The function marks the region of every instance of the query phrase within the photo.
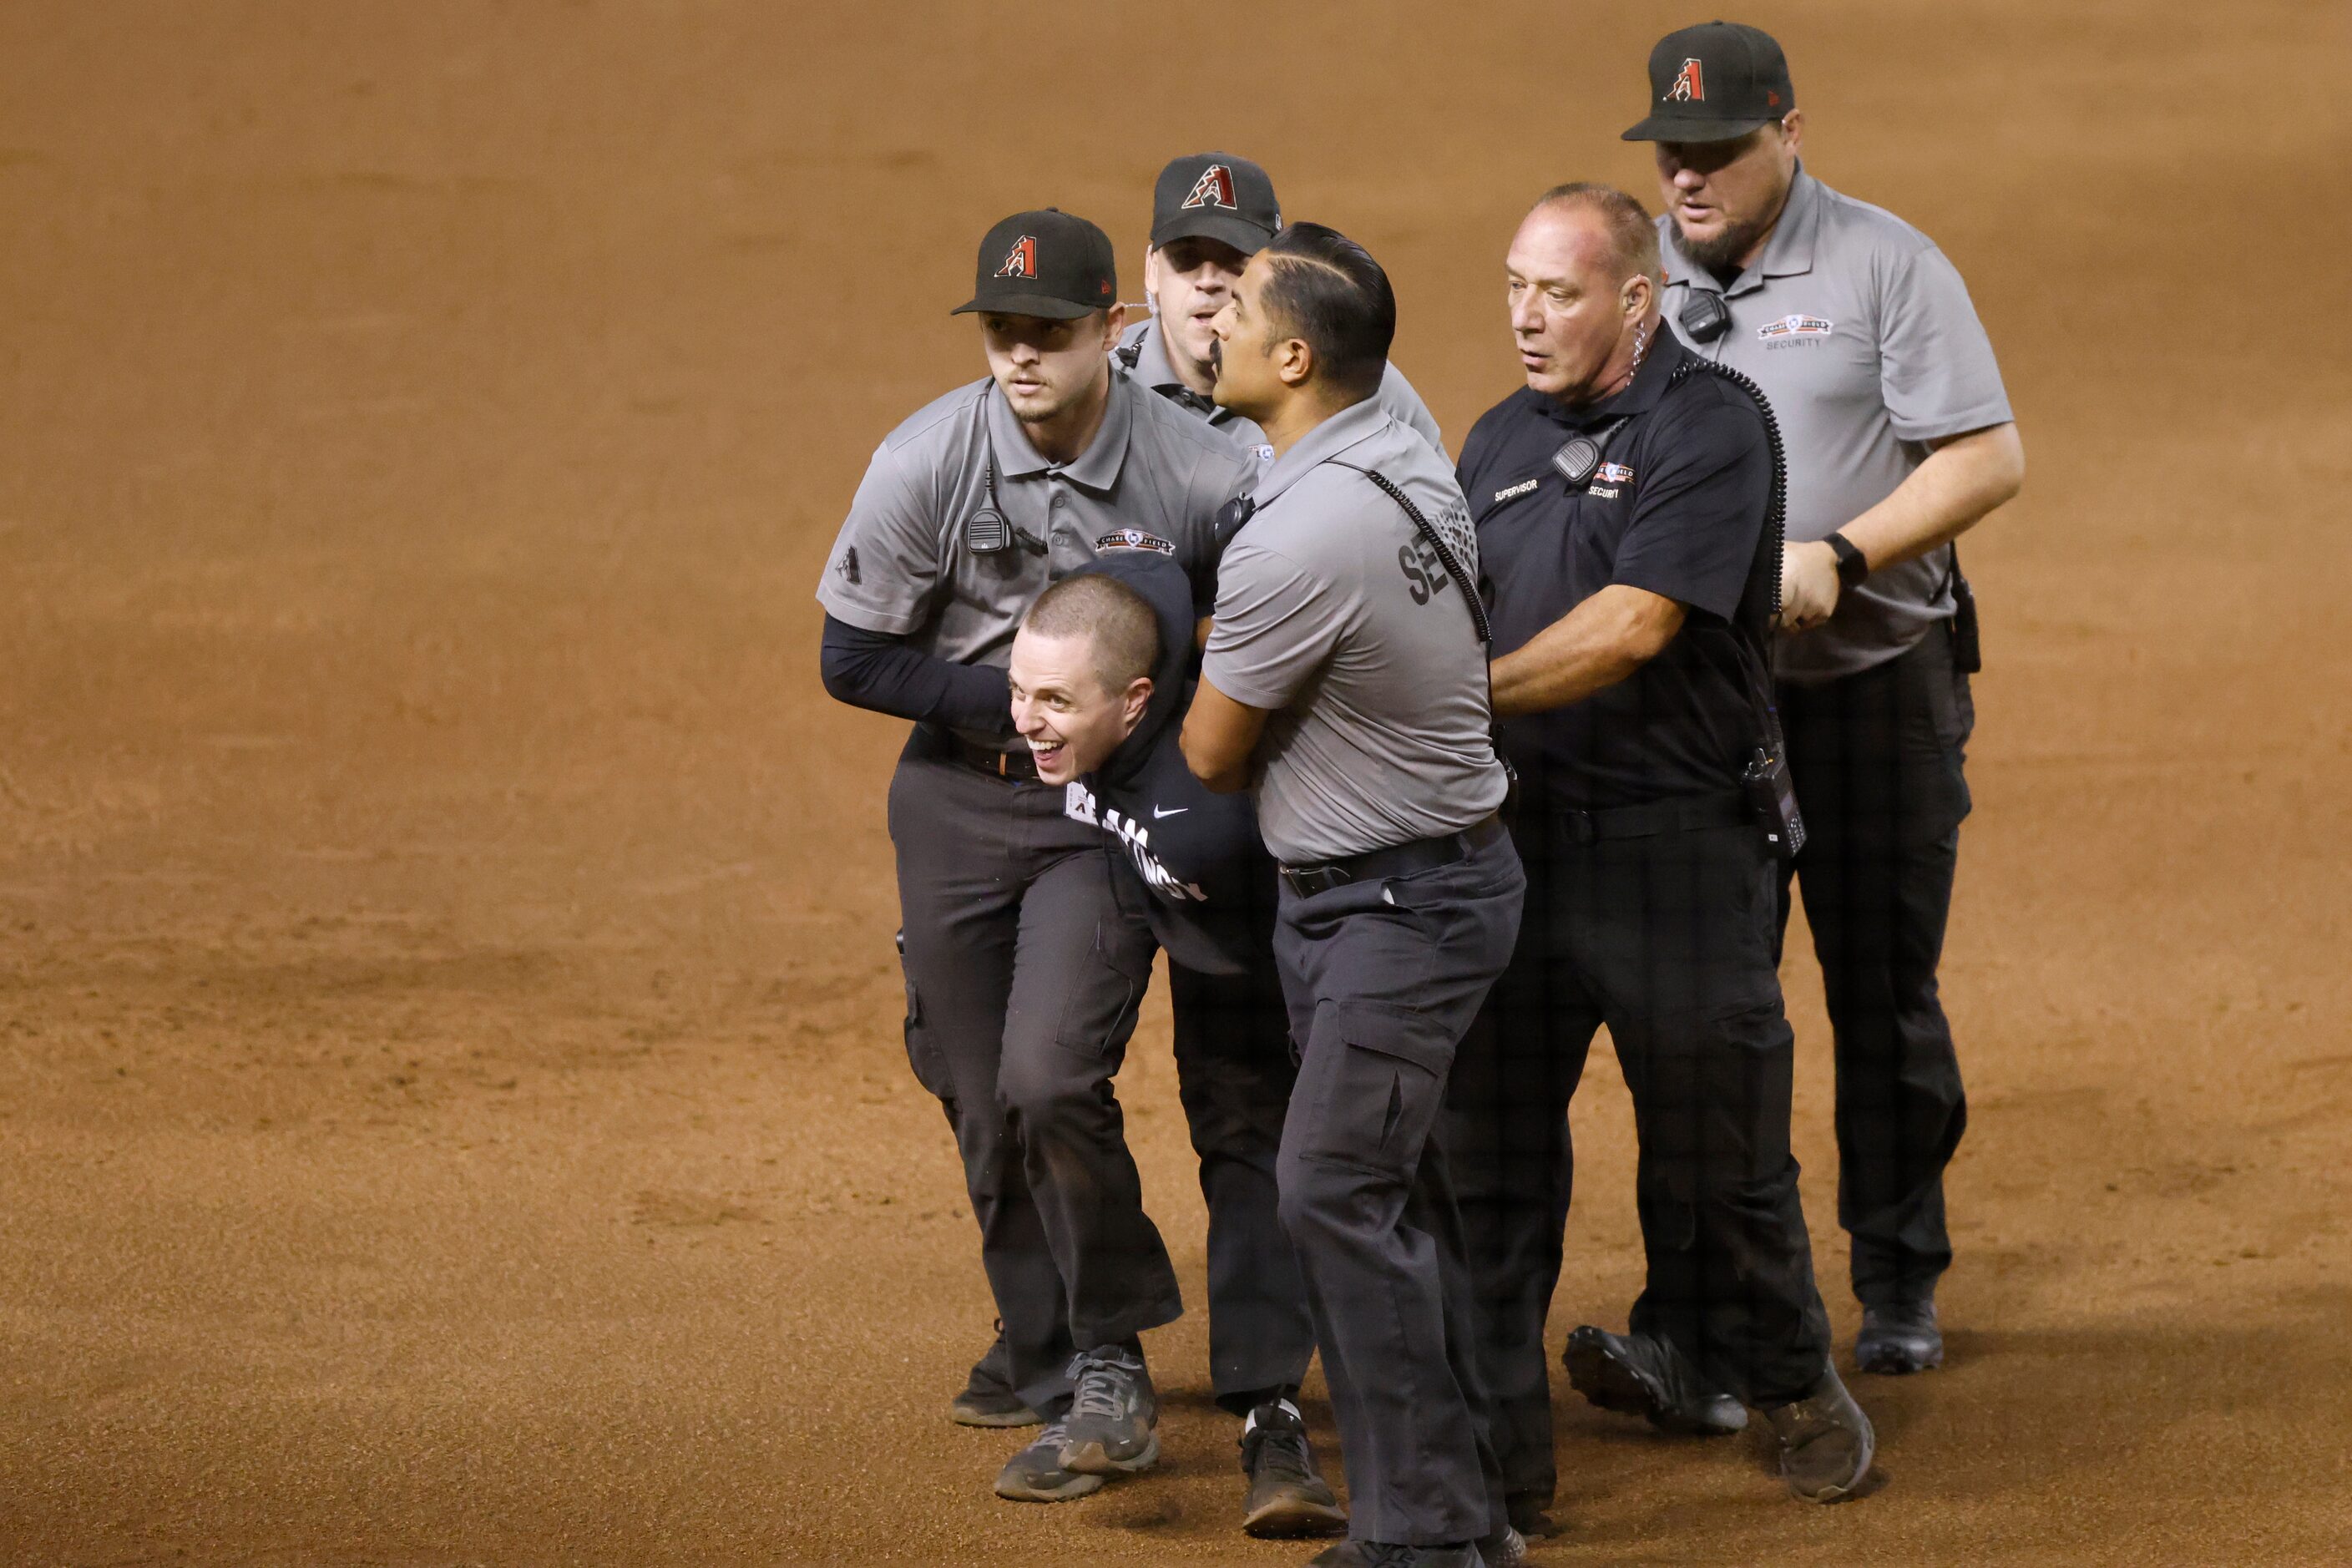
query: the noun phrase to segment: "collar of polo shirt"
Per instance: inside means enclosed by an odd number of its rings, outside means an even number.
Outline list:
[[[1811,271],[1822,208],[1821,184],[1804,171],[1800,160],[1783,211],[1756,265],[1745,269],[1728,291],[1725,290],[1710,271],[1690,260],[1681,248],[1679,235],[1668,217],[1668,246],[1673,261],[1671,284],[1678,283],[1735,298],[1762,288],[1767,278],[1800,275]]]
[[[1662,317],[1654,330],[1654,337],[1644,359],[1630,384],[1618,393],[1590,405],[1572,407],[1529,387],[1523,394],[1552,419],[1571,429],[1588,430],[1615,419],[1644,414],[1654,408],[1674,372],[1688,353]]]
[[[1111,375],[1109,395],[1101,426],[1087,448],[1070,463],[1057,466],[1036,450],[1007,402],[992,384],[988,390],[986,416],[1000,478],[1008,479],[1027,478],[1055,470],[1089,490],[1107,493],[1115,486],[1129,443],[1133,418],[1133,398],[1142,395],[1121,376]]]
[[[1376,395],[1347,407],[1318,424],[1277,459],[1260,480],[1254,494],[1258,507],[1268,505],[1316,467],[1378,432],[1391,418]]]

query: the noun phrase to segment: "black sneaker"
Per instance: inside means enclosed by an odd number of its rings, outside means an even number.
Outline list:
[[[1803,1500],[1831,1504],[1855,1496],[1868,1472],[1874,1451],[1874,1431],[1832,1367],[1807,1397],[1761,1411],[1780,1449],[1780,1468],[1791,1494]]]
[[[1670,1342],[1640,1335],[1617,1336],[1591,1326],[1579,1326],[1570,1335],[1562,1357],[1573,1388],[1601,1408],[1644,1416],[1661,1431],[1702,1436],[1728,1436],[1744,1430],[1748,1420],[1744,1407],[1727,1393],[1702,1388],[1696,1368]]]
[[[1937,1368],[1943,1363],[1945,1349],[1934,1301],[1931,1296],[1914,1301],[1866,1308],[1855,1348],[1856,1363],[1862,1372],[1880,1375],[1904,1375]]]
[[[1067,1433],[1059,1457],[1066,1469],[1095,1476],[1132,1474],[1149,1467],[1157,1459],[1156,1398],[1142,1358],[1118,1346],[1107,1346],[1074,1357],[1068,1373],[1075,1386],[1073,1404],[1066,1420]]]
[[[1063,1467],[1060,1457],[1066,1434],[1064,1422],[1047,1424],[1042,1432],[1005,1463],[993,1486],[997,1495],[1013,1501],[1054,1502],[1071,1500],[1099,1489],[1105,1484],[1101,1476],[1074,1472]]]
[[[1011,1387],[1009,1357],[1000,1320],[994,1342],[971,1371],[966,1388],[950,1404],[950,1416],[954,1423],[974,1427],[1010,1428],[1038,1425],[1044,1420]]]
[[[1255,1537],[1294,1537],[1329,1534],[1344,1529],[1347,1517],[1328,1483],[1320,1476],[1301,1415],[1286,1400],[1261,1405],[1251,1412],[1239,1442],[1242,1467],[1248,1480],[1243,1529]]]

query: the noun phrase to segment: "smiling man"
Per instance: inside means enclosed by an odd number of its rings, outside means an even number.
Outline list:
[[[1214,317],[1231,297],[1246,263],[1281,227],[1280,209],[1271,180],[1260,164],[1225,153],[1210,152],[1176,158],[1164,167],[1155,185],[1153,219],[1144,274],[1150,313],[1126,331],[1116,356],[1123,369],[1172,403],[1220,430],[1264,461],[1272,460],[1265,433],[1253,420],[1213,400]],[[1443,452],[1443,437],[1435,418],[1402,373],[1389,363],[1375,395],[1384,411]]]
[[[1062,1501],[1150,1464],[1158,1452],[1139,1334],[1181,1312],[1176,1281],[1159,1234],[1146,1215],[1112,1085],[1149,973],[1153,939],[1141,916],[1120,901],[1097,832],[1064,816],[1064,790],[1040,783],[1032,750],[1009,733],[1007,660],[1020,619],[1040,593],[1118,542],[1161,552],[1180,568],[1203,613],[1214,582],[1215,516],[1247,483],[1249,461],[1222,438],[1112,372],[1105,357],[1123,321],[1109,241],[1092,223],[1050,209],[1016,214],[992,227],[979,247],[973,299],[990,374],[928,405],[883,440],[849,509],[817,594],[826,612],[821,663],[827,690],[844,701],[916,721],[890,787],[888,811],[901,904],[907,1049],[916,1077],[942,1101],[961,1153],[1001,1331],[952,1410],[971,1426],[1048,1425],[1001,1470],[995,1489],[1010,1500]],[[1073,1406],[1100,1439],[1065,1457]]]
[[[1898,1375],[1939,1366],[1944,1354],[1934,1289],[1952,1258],[1942,1175],[1966,1128],[1966,1099],[1937,975],[1969,796],[1963,771],[1978,659],[1974,602],[1951,542],[2020,490],[2024,456],[1991,346],[1957,269],[1929,238],[1891,214],[1828,188],[1801,163],[1805,127],[1780,44],[1757,28],[1716,22],[1668,35],[1651,55],[1652,114],[1623,134],[1655,143],[1667,268],[1666,315],[1696,352],[1744,371],[1769,395],[1788,450],[1788,510],[1778,689],[1791,771],[1811,835],[1792,869],[1808,916],[1834,1035],[1840,1221],[1851,1235],[1851,1284],[1865,1312],[1855,1356],[1864,1372]],[[1778,892],[1785,925],[1790,885],[1784,872]]]

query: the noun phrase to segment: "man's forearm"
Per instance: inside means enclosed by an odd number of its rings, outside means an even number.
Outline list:
[[[1957,437],[1940,445],[1886,498],[1838,531],[1864,555],[1874,572],[1920,556],[1953,540],[2020,491],[2025,468],[2021,443],[2013,422]]]
[[[1623,679],[1660,651],[1679,629],[1685,613],[1679,603],[1643,590],[1614,584],[1580,603],[1570,614],[1490,666],[1495,715],[1508,718],[1565,706]]]

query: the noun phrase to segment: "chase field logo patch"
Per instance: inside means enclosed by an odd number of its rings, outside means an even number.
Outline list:
[[[1190,193],[1181,205],[1181,210],[1212,206],[1230,210],[1238,210],[1231,170],[1223,163],[1212,163],[1202,172]]]
[[[1634,478],[1633,470],[1629,467],[1614,462],[1604,462],[1599,466],[1594,476],[1597,481],[1614,485],[1629,482]]]
[[[1024,235],[1015,240],[993,276],[997,278],[1016,278],[1034,279],[1037,276],[1034,237]]]
[[[1114,531],[1100,537],[1094,542],[1097,552],[1125,549],[1151,551],[1171,557],[1176,551],[1171,542],[1140,530],[1129,528]]]
[[[1829,320],[1814,316],[1793,313],[1762,324],[1758,330],[1759,338],[1766,341],[1793,337],[1827,336],[1833,331],[1833,323]]]

